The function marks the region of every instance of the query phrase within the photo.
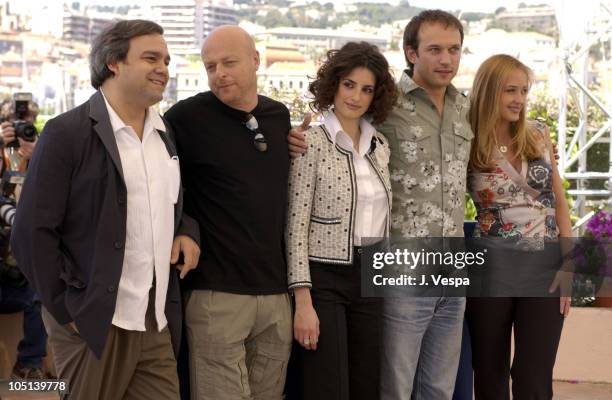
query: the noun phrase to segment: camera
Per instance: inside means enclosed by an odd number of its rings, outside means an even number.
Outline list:
[[[18,288],[25,286],[27,282],[26,278],[17,267],[13,263],[8,255],[8,248],[4,248],[10,235],[10,228],[12,227],[15,215],[16,209],[15,201],[0,194],[0,237],[2,244],[0,247],[0,282]]]
[[[29,142],[34,142],[37,133],[36,127],[30,122],[26,120],[29,113],[30,104],[32,100],[32,93],[15,93],[13,96],[15,107],[15,113],[16,119],[14,122],[15,136]],[[6,145],[10,147],[19,147],[19,142],[16,140]]]
[[[12,227],[15,216],[16,210],[16,205],[13,200],[2,195],[0,195],[0,227],[6,227],[8,228]]]
[[[28,161],[22,157],[19,150],[20,144],[18,139],[29,142],[36,142],[37,131],[33,123],[37,113],[38,106],[33,102],[31,93],[16,93],[11,100],[5,101],[0,108],[0,117],[12,124],[15,132],[15,140],[5,144],[0,160],[4,166],[0,180],[0,283],[19,288],[27,285],[27,280],[17,266],[16,262],[9,249],[9,238],[15,215],[19,191],[15,191],[18,186],[22,184],[26,174]]]
[[[22,93],[15,93],[10,100],[5,100],[0,107],[0,122],[9,122],[12,126],[15,134],[14,139],[7,143],[4,143],[4,150],[2,155],[4,167],[4,171],[2,178],[5,184],[22,184],[27,168],[28,160],[21,155],[20,144],[25,142],[34,143],[37,135],[37,131],[33,123],[37,116],[38,112],[38,107],[36,103],[32,101],[32,93],[20,92]]]

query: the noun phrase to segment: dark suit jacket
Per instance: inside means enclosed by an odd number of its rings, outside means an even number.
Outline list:
[[[86,103],[47,122],[35,149],[23,188],[12,232],[11,245],[19,266],[41,298],[43,304],[58,323],[65,324],[74,321],[82,337],[99,359],[102,353],[115,309],[118,286],[122,270],[126,234],[127,194],[119,153],[102,93],[96,92]],[[174,348],[177,353],[181,335],[181,301],[177,272],[171,269],[165,309]],[[186,234],[199,243],[199,228],[195,221],[182,213],[182,189],[175,207],[175,234]],[[170,156],[177,155],[172,132],[167,127],[167,133],[159,131]]]

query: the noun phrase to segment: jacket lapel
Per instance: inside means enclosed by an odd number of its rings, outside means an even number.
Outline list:
[[[173,157],[177,156],[177,152],[176,147],[170,138],[168,134],[168,133],[158,129],[157,131],[159,135],[163,142],[170,157]]]
[[[90,118],[96,122],[93,126],[93,128],[101,140],[112,160],[123,182],[125,182],[119,153],[116,141],[104,99],[101,92],[97,91],[90,99]]]
[[[158,129],[157,131],[159,134],[163,142],[170,157],[177,157],[177,151],[176,146],[174,141],[175,139],[170,127],[167,122],[163,117],[162,120],[166,128],[166,132]],[[181,179],[181,185],[179,189],[179,193],[177,201],[174,208],[175,214],[175,220],[174,229],[175,235],[180,225],[182,213],[183,198],[182,177]]]

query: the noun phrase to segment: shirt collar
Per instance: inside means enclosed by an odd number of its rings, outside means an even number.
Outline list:
[[[324,124],[330,133],[332,142],[341,146],[346,150],[355,151],[350,138],[342,128],[341,124],[334,112],[330,110],[324,117]],[[361,131],[359,147],[359,155],[363,156],[371,149],[371,143],[376,131],[374,127],[369,122],[363,118],[360,119],[360,131]],[[338,138],[338,133],[343,133],[342,138]]]
[[[166,128],[164,123],[160,115],[152,108],[154,107],[149,107],[146,111],[145,121],[144,126],[143,132],[148,132],[153,129],[165,132]],[[114,133],[116,133],[120,130],[127,127],[127,126],[118,115],[112,107],[106,98],[101,89],[100,91],[104,99],[106,107],[108,112],[111,125]]]
[[[399,83],[400,90],[405,94],[408,94],[416,89],[420,89],[424,91],[412,78],[409,74],[409,70],[404,70]],[[447,87],[446,94],[454,98],[460,93],[451,83]]]

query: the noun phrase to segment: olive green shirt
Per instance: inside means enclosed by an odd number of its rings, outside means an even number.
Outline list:
[[[418,86],[405,71],[399,83],[400,95],[397,104],[385,122],[376,128],[388,138],[391,154],[389,166],[391,175],[393,198],[391,233],[395,238],[429,237],[463,237],[463,229],[467,167],[473,135],[467,117],[469,106],[468,98],[451,85],[446,90],[443,112],[441,116],[425,90]]]

